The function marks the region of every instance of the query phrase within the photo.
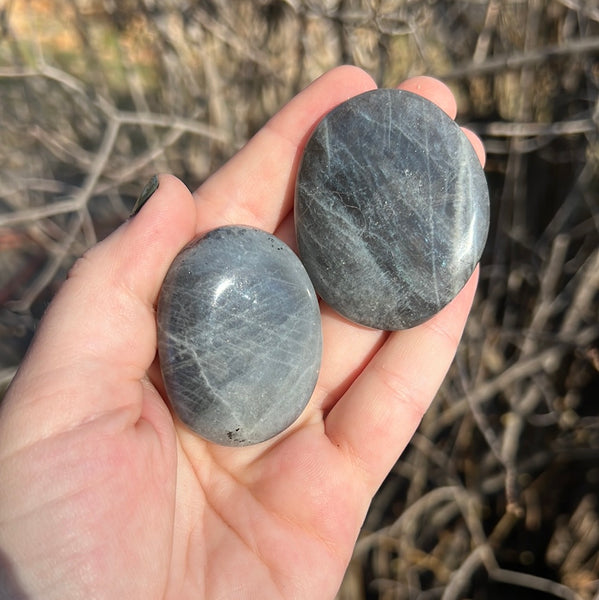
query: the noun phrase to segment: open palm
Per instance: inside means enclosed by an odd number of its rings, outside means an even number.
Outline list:
[[[174,176],[161,176],[159,188],[140,212],[78,261],[49,309],[0,410],[0,558],[6,597],[47,599],[332,598],[338,588],[372,496],[408,442],[440,384],[455,353],[476,284],[474,276],[457,298],[431,321],[413,329],[390,334],[350,324],[325,305],[321,305],[324,342],[322,370],[311,401],[297,423],[272,440],[247,448],[219,447],[199,439],[172,416],[161,384],[156,357],[155,303],[163,277],[177,252],[193,237],[223,224],[246,224],[272,231],[293,247],[292,203],[295,173],[304,142],[316,122],[336,104],[376,86],[362,70],[343,66],[324,75],[282,109],[238,154],[192,195]],[[455,102],[446,87],[430,78],[415,78],[401,87],[427,96],[455,117]],[[468,133],[479,155],[483,159],[481,143]]]

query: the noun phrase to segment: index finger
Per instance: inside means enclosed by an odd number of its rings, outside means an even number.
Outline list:
[[[273,232],[292,208],[296,172],[303,149],[312,130],[319,120],[334,107],[353,96],[377,87],[368,74],[356,67],[344,66],[331,70],[312,83],[285,106],[231,159],[194,192],[198,214],[198,234],[223,225],[240,224],[253,226]]]

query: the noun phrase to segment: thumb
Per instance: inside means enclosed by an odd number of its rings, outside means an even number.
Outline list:
[[[43,318],[30,348],[4,399],[1,422],[4,430],[19,436],[19,446],[27,443],[27,437],[37,439],[70,429],[99,415],[120,409],[123,403],[136,401],[140,406],[143,394],[124,394],[127,384],[140,388],[140,381],[155,357],[156,333],[154,307],[161,284],[168,268],[177,253],[194,235],[196,224],[196,209],[190,191],[175,177],[162,175],[157,189],[140,211],[104,240],[89,250],[77,261]]]

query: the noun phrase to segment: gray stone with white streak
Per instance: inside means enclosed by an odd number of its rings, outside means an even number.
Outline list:
[[[157,310],[159,358],[165,386],[174,411],[187,426],[209,441],[228,446],[242,446],[261,442],[278,434],[295,421],[307,404],[315,385],[320,365],[322,341],[318,300],[308,276],[299,260],[289,247],[270,234],[250,227],[232,226],[215,229],[184,248],[171,265],[162,287]]]
[[[295,211],[296,231],[300,256],[319,295],[338,312],[353,321],[377,329],[394,330],[412,327],[428,319],[453,299],[470,277],[482,253],[489,227],[489,197],[485,176],[474,149],[457,124],[433,103],[409,92],[389,89],[380,89],[359,95],[333,109],[316,127],[305,148],[296,183]]]

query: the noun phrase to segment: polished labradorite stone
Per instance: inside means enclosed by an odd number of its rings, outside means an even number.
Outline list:
[[[489,227],[489,198],[485,176],[474,149],[457,124],[434,104],[412,93],[389,89],[380,89],[359,95],[340,105],[321,120],[306,145],[297,177],[295,204],[296,233],[301,258],[319,295],[337,311],[352,321],[374,328],[389,330],[409,328],[428,319],[448,303],[466,283],[481,256]]]
[[[174,411],[187,426],[207,440],[223,445],[242,446],[267,440],[287,428],[302,412],[313,391],[320,365],[322,344],[319,308],[316,295],[308,276],[296,255],[276,237],[254,228],[234,226],[215,229],[184,248],[171,265],[162,287],[157,310],[159,358],[166,390]]]

